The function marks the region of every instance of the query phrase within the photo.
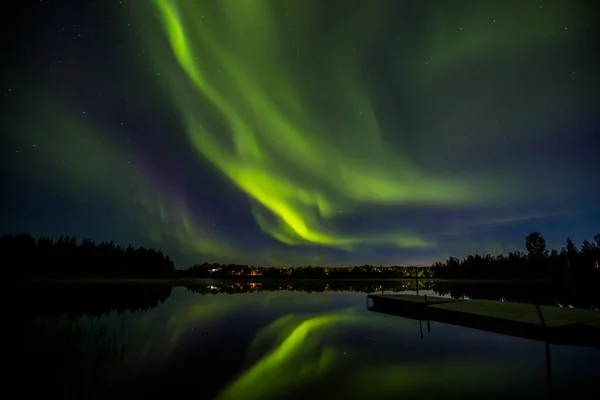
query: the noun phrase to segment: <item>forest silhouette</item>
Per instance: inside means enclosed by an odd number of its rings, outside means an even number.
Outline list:
[[[131,245],[127,247],[116,245],[113,241],[97,243],[88,239],[78,242],[76,238],[62,235],[57,241],[50,238],[35,238],[28,234],[6,235],[0,238],[0,250],[3,257],[11,267],[9,271],[17,277],[24,278],[155,278],[173,277],[174,264],[170,257],[157,250],[140,247],[135,248]]]
[[[546,279],[557,281],[568,279],[577,279],[600,278],[600,273],[599,265],[600,259],[600,233],[595,234],[593,243],[585,239],[579,249],[569,237],[565,241],[565,246],[559,251],[555,249],[548,250],[544,237],[538,232],[531,232],[525,240],[526,253],[519,251],[510,252],[506,255],[468,255],[463,261],[451,256],[446,262],[437,262],[432,267],[433,276],[440,278],[501,278]]]
[[[174,263],[169,256],[158,250],[141,247],[120,246],[111,241],[98,243],[88,239],[79,242],[73,237],[60,237],[57,241],[50,238],[35,238],[27,234],[0,236],[0,250],[10,266],[8,273],[16,278],[126,278],[130,279],[151,278],[171,279],[176,278],[255,279],[321,279],[325,280],[342,279],[436,278],[457,279],[544,279],[555,281],[570,279],[584,280],[600,278],[600,233],[595,235],[592,242],[585,240],[579,248],[568,237],[561,251],[547,249],[546,242],[541,233],[533,232],[525,240],[526,252],[516,251],[503,255],[470,255],[461,260],[452,256],[444,262],[437,262],[429,267],[405,266],[383,266],[365,265],[349,267],[264,267],[251,265],[207,263],[197,264],[185,269],[176,270]]]

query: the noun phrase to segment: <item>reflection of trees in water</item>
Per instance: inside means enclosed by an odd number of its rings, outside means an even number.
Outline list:
[[[107,389],[119,374],[125,352],[125,344],[123,340],[123,329],[112,330],[108,328],[103,318],[73,318],[61,315],[61,317],[23,318],[18,321],[22,328],[21,347],[15,354],[17,358],[15,371],[18,383],[25,386],[19,391],[31,394],[57,395],[61,397],[88,398],[99,396],[103,390]]]
[[[67,283],[63,284],[57,283],[32,283],[25,284],[21,287],[27,299],[17,306],[23,315],[52,316],[66,314],[72,316],[80,316],[84,314],[91,316],[98,316],[107,314],[112,311],[120,313],[126,311],[148,310],[166,301],[172,292],[172,286],[163,284],[139,283],[122,283],[116,284],[94,283]]]
[[[570,305],[581,308],[600,308],[600,292],[594,289],[594,284],[589,282],[572,282],[563,284],[549,283],[493,282],[449,282],[425,280],[398,281],[394,282],[386,281],[327,281],[314,282],[303,280],[294,281],[286,280],[238,281],[198,280],[194,281],[186,280],[181,284],[191,292],[204,295],[247,293],[267,291],[288,291],[314,293],[342,292],[375,293],[431,291],[436,295],[449,296],[456,298],[467,298],[519,302],[523,303],[532,302],[550,305]],[[22,315],[55,316],[65,314],[72,316],[98,316],[107,314],[112,311],[120,313],[126,311],[149,310],[166,301],[171,294],[174,287],[182,285],[174,280],[174,284],[156,283],[33,283],[23,284],[20,288],[25,297],[16,307]]]
[[[183,286],[195,293],[204,295],[213,294],[225,294],[248,293],[266,291],[293,291],[313,293],[328,292],[358,292],[362,293],[395,292],[412,292],[428,290],[439,296],[449,296],[455,298],[465,298],[515,302],[523,303],[534,302],[538,304],[572,306],[580,308],[600,308],[600,292],[593,290],[593,283],[582,282],[562,284],[545,283],[501,282],[448,282],[420,280],[421,281],[388,282],[384,281],[380,282],[340,282],[332,281],[325,283],[299,281],[295,282],[285,281],[227,282],[212,282],[208,285],[202,281],[195,283],[187,283]]]
[[[330,292],[348,292],[373,293],[385,291],[388,292],[397,292],[423,290],[432,290],[434,286],[433,281],[377,282],[366,282],[354,281],[350,282],[346,281],[313,282],[299,281],[293,282],[287,281],[268,281],[246,282],[221,282],[211,281],[210,285],[202,281],[198,281],[195,283],[186,283],[184,286],[189,290],[195,293],[204,295],[211,294],[224,294],[247,293],[266,291],[279,291],[284,292],[289,291],[313,293]]]

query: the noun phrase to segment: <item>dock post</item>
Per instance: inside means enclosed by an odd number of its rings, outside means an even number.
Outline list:
[[[424,338],[422,324],[422,322],[419,318],[420,334],[421,339],[423,339]]]
[[[547,378],[547,382],[548,386],[552,386],[552,375],[551,360],[550,343],[548,342],[547,341],[545,345],[546,349],[546,360]]]
[[[552,378],[551,359],[550,344],[548,340],[548,331],[547,326],[540,307],[537,303],[535,304],[542,328],[546,336],[545,350],[546,358],[547,382],[548,386],[551,386]]]
[[[430,326],[429,313],[426,309],[427,321],[427,332],[430,333]],[[424,295],[424,302],[426,307],[428,306],[427,297],[427,295]]]
[[[540,319],[541,324],[543,328],[546,328],[546,324],[542,314],[541,308],[540,308],[539,304],[535,303],[537,304],[535,304],[538,315]]]

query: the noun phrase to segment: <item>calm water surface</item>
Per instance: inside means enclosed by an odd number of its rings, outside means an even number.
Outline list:
[[[527,340],[434,322],[428,323],[367,311],[366,293],[335,291],[312,292],[290,291],[264,291],[229,294],[199,294],[182,287],[156,288],[136,293],[139,304],[95,317],[51,316],[47,309],[21,317],[26,357],[20,359],[16,380],[29,380],[28,391],[58,390],[61,396],[82,398],[149,397],[184,394],[203,399],[314,399],[349,398],[406,399],[461,398],[597,398],[600,369],[600,349],[552,346],[548,365],[545,344]],[[124,289],[107,286],[84,290],[87,298],[116,299]],[[85,314],[103,314],[96,303],[96,310]],[[432,296],[436,292],[420,290]],[[64,292],[57,296],[66,301]]]

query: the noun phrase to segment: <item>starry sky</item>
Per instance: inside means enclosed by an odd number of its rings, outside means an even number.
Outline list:
[[[1,233],[28,232],[39,237],[67,235],[159,248],[171,255],[180,269],[203,261],[268,265],[425,265],[451,256],[524,250],[524,238],[530,231],[541,231],[551,247],[561,247],[567,235],[577,243],[592,237],[600,229],[600,163],[599,62],[597,6],[584,0],[455,0],[327,0],[15,0],[3,9],[0,165],[2,184]]]

